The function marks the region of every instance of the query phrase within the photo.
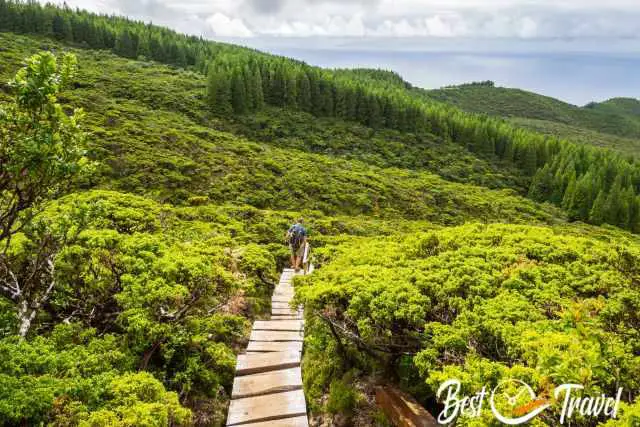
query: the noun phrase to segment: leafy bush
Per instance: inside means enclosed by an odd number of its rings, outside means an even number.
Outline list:
[[[352,414],[357,402],[357,393],[350,384],[341,380],[335,380],[330,383],[328,400],[326,405],[326,409],[329,413],[349,415]]]
[[[296,279],[297,299],[305,304],[309,313],[317,313],[334,325],[347,350],[338,353],[369,373],[394,371],[398,383],[409,377],[426,384],[425,390],[408,381],[403,384],[423,397],[425,403],[435,401],[435,392],[441,383],[452,378],[461,379],[464,392],[475,392],[485,386],[495,386],[502,379],[515,378],[523,380],[540,392],[564,383],[584,384],[588,393],[615,395],[618,387],[637,391],[640,371],[639,345],[635,304],[639,241],[634,237],[592,228],[515,226],[470,224],[460,227],[367,240],[354,238],[333,248],[328,264],[310,276]],[[308,340],[327,339],[327,331],[314,322],[308,322]],[[324,386],[340,376],[339,371],[323,380]]]

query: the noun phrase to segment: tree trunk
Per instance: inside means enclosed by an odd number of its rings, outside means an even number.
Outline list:
[[[152,347],[145,351],[143,358],[138,368],[139,371],[143,371],[147,369],[149,363],[153,355],[160,346],[162,342],[161,340],[155,342],[152,346]]]
[[[26,300],[20,304],[20,308],[18,313],[19,327],[18,334],[24,338],[28,333],[30,329],[32,323],[36,315],[36,310],[31,310],[29,313],[29,307]]]

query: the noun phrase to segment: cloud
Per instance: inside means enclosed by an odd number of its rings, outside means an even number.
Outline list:
[[[269,14],[276,13],[282,10],[285,0],[246,0],[252,9],[259,13],[264,14]]]
[[[422,37],[452,38],[457,37],[484,38],[594,38],[622,37],[640,38],[640,0],[535,0],[358,0],[86,0],[67,0],[67,4],[105,13],[118,13],[168,26],[182,32],[213,37],[249,37],[274,36],[307,37],[360,37],[364,38],[391,37],[399,38]]]
[[[225,37],[232,37],[245,38],[253,36],[253,32],[249,29],[247,27],[241,19],[235,18],[231,18],[221,13],[216,13],[206,20],[215,35]]]

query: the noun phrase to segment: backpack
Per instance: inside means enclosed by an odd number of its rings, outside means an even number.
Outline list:
[[[295,224],[290,228],[289,233],[289,237],[288,242],[293,248],[297,249],[301,246],[305,236],[305,230],[303,226],[299,224]]]

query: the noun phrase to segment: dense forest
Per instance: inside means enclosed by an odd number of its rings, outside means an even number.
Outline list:
[[[431,410],[439,410],[435,393],[442,380],[458,376],[468,392],[510,377],[524,380],[542,395],[563,382],[581,383],[592,396],[625,388],[620,416],[606,426],[633,426],[638,417],[640,262],[638,164],[629,153],[602,149],[525,130],[502,118],[467,112],[429,97],[393,72],[377,70],[326,70],[253,50],[182,35],[152,25],[65,8],[0,0],[0,225],[0,425],[107,426],[223,426],[237,355],[246,345],[251,320],[267,315],[276,276],[289,257],[281,238],[292,220],[303,214],[310,226],[317,272],[296,282],[297,300],[306,304],[306,336],[303,373],[311,418],[340,425],[389,425],[372,403],[370,382],[395,382]],[[480,419],[459,418],[458,425],[495,425],[487,409]],[[535,420],[536,425],[556,425],[556,407]],[[596,426],[605,419],[575,418],[576,426]],[[469,84],[469,90],[497,89],[489,81]],[[631,102],[602,107],[635,111]]]

